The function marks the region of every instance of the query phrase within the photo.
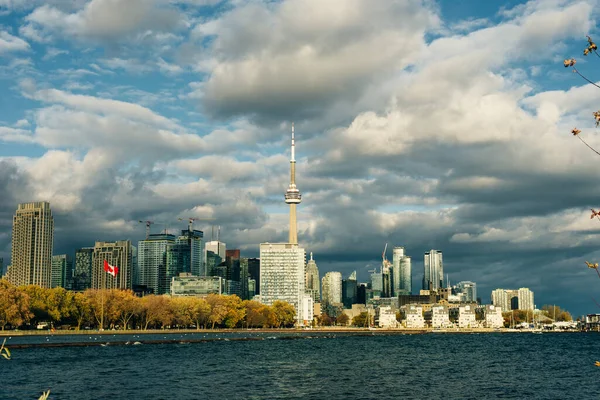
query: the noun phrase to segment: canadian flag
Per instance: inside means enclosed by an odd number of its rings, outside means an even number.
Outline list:
[[[113,276],[115,278],[119,271],[119,267],[117,266],[110,265],[105,259],[104,261],[104,271]]]

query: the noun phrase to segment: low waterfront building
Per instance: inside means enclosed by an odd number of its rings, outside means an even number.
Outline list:
[[[449,310],[447,306],[443,305],[436,305],[431,308],[432,312],[432,316],[431,323],[433,328],[446,328],[451,326],[449,315]]]
[[[502,310],[500,307],[492,305],[485,305],[485,323],[486,327],[491,328],[502,328],[504,325],[504,319],[502,315]]]
[[[459,308],[459,316],[458,318],[459,328],[472,328],[477,327],[475,305],[461,305]]]
[[[398,324],[396,317],[396,312],[389,306],[382,306],[378,308],[378,326],[384,328],[396,328]]]
[[[406,328],[425,328],[425,320],[423,316],[423,310],[421,306],[417,305],[408,305],[406,308],[406,321],[405,319]]]
[[[225,281],[221,277],[217,276],[195,276],[190,273],[180,273],[179,276],[171,278],[170,291],[172,296],[206,296],[210,294],[223,294]]]

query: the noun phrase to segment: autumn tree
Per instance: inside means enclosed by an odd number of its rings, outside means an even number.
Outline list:
[[[275,314],[276,319],[277,323],[277,327],[293,327],[295,323],[296,319],[296,311],[294,307],[290,304],[286,302],[277,300],[273,303],[272,307]]]
[[[362,327],[366,327],[368,326],[368,322],[369,314],[366,312],[362,312],[359,315],[355,316],[352,320],[352,324],[353,326]]]
[[[140,309],[139,305],[140,301],[138,299],[131,290],[115,290],[113,293],[113,299],[115,310],[120,326],[127,331],[129,323],[131,319]]]
[[[205,327],[209,320],[211,310],[210,306],[206,300],[202,298],[193,298],[193,306],[191,310],[191,318],[195,323],[196,329],[200,329],[200,326]]]
[[[225,301],[227,312],[223,320],[225,327],[230,328],[235,328],[238,324],[242,322],[246,314],[246,310],[242,301],[239,297],[235,295],[225,296]]]
[[[72,316],[76,322],[76,329],[80,330],[82,324],[88,322],[92,322],[92,312],[91,308],[90,301],[84,293],[76,292],[72,293],[72,297],[71,301],[72,305]]]
[[[225,296],[213,294],[207,296],[206,300],[210,307],[209,321],[211,324],[211,329],[214,329],[215,325],[220,325],[223,321],[227,315],[228,311],[227,304]]]
[[[349,316],[345,313],[340,313],[336,318],[336,324],[339,325],[344,326],[348,325],[349,320]]]
[[[33,315],[29,310],[29,296],[25,293],[21,291],[4,279],[0,279],[0,326],[3,331],[8,324],[13,327],[17,327],[28,321]]]
[[[164,328],[165,326],[170,324],[173,320],[173,313],[170,306],[169,298],[161,295],[149,295],[142,298],[141,305],[142,303],[142,313],[144,328],[146,331],[150,325],[154,326],[159,325]]]

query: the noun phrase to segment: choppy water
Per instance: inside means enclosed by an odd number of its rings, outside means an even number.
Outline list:
[[[294,340],[226,341],[186,344],[169,344],[126,346],[103,346],[14,349],[11,361],[0,360],[0,399],[36,399],[44,389],[51,389],[51,399],[367,399],[482,399],[501,398],[524,399],[600,399],[600,368],[594,366],[594,362],[600,359],[600,335],[567,333],[535,335],[527,333],[509,334],[437,334],[359,337],[339,335],[333,338],[312,338]],[[32,341],[45,342],[47,337],[13,338],[12,343]],[[94,340],[81,336],[78,340]],[[59,340],[57,335],[47,340]]]

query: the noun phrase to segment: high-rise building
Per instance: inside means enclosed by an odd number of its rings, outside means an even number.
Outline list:
[[[260,258],[248,258],[248,273],[249,279],[255,281],[255,295],[260,295]]]
[[[301,194],[296,185],[295,178],[295,168],[296,164],[295,155],[294,126],[292,122],[291,156],[290,161],[290,183],[285,194],[285,202],[290,206],[289,223],[289,243],[298,245],[297,232],[297,220],[296,209],[297,205],[301,203]]]
[[[242,300],[247,300],[251,299],[249,292],[249,279],[250,281],[248,270],[248,258],[241,258],[239,262],[240,262],[240,296]]]
[[[357,304],[358,296],[358,286],[356,276],[356,271],[354,271],[349,277],[348,279],[342,281],[342,301],[344,308],[348,308],[348,309],[352,308],[352,304]]]
[[[260,300],[262,304],[271,305],[278,300],[287,302],[295,307],[297,320],[300,326],[305,322],[303,320],[304,312],[303,308],[305,291],[305,250],[297,245],[288,243],[262,243],[260,246]]]
[[[76,250],[75,255],[75,266],[73,280],[73,290],[82,291],[91,288],[92,274],[94,247],[87,247]]]
[[[4,260],[1,256],[0,259],[0,276],[4,276],[5,275],[4,266]]]
[[[477,303],[477,290],[475,282],[467,281],[462,281],[457,284],[458,291],[464,295],[464,302]]]
[[[94,247],[92,273],[92,288],[95,289],[132,289],[132,266],[136,249],[128,239],[123,241],[109,242],[96,242]],[[119,269],[116,278],[104,271],[104,261],[113,266],[117,266]]]
[[[208,250],[206,253],[206,269],[208,276],[221,276],[225,279],[227,274],[222,274],[217,271],[218,266],[223,262],[223,259],[217,254],[212,251]]]
[[[64,254],[62,255],[55,255],[52,257],[51,280],[51,287],[54,288],[59,287],[71,289],[70,279],[72,278],[72,260],[70,256]]]
[[[342,276],[340,272],[327,272],[322,279],[322,303],[324,308],[328,310],[333,307],[336,307],[342,304]]]
[[[240,249],[232,249],[230,250],[226,250],[227,279],[233,281],[240,281]]]
[[[221,258],[222,262],[226,260],[226,243],[221,242],[217,240],[218,241],[212,241],[206,242],[205,247],[206,252],[210,251],[217,255]]]
[[[516,290],[496,289],[492,291],[491,295],[492,305],[502,308],[502,312],[510,311],[514,309],[520,309],[520,306],[518,302],[518,291]]]
[[[431,250],[424,254],[424,276],[422,290],[434,290],[436,291],[444,287],[443,282],[444,277],[443,270],[442,252],[437,250]]]
[[[51,278],[54,224],[49,202],[20,203],[13,218],[11,267],[7,274],[10,282],[18,286],[32,284],[47,288],[51,287]]]
[[[392,265],[393,271],[392,275],[393,279],[393,296],[404,295],[410,295],[412,292],[412,280],[411,257],[406,255],[404,247],[395,247],[393,250],[393,256]]]
[[[152,290],[154,294],[162,294],[169,293],[170,289],[171,278],[178,275],[180,271],[177,264],[177,258],[173,256],[173,248],[175,245],[175,236],[170,234],[150,234],[146,240],[142,240],[138,242],[138,255],[137,259],[138,281],[138,285],[143,285]],[[183,254],[190,254],[188,252]]]
[[[207,276],[207,266],[205,254],[204,233],[198,230],[188,229],[186,230],[181,230],[181,234],[175,239],[175,244],[169,248],[170,255],[173,259],[173,265],[177,265],[177,270],[170,274],[168,279],[180,273],[190,273],[195,276]]]
[[[518,288],[518,308],[521,310],[535,310],[534,297],[534,293],[528,288]]]
[[[316,263],[313,258],[313,254],[311,251],[310,255],[310,259],[307,264],[306,269],[306,292],[312,297],[314,302],[317,303],[321,301],[321,293],[320,286],[319,271]]]

